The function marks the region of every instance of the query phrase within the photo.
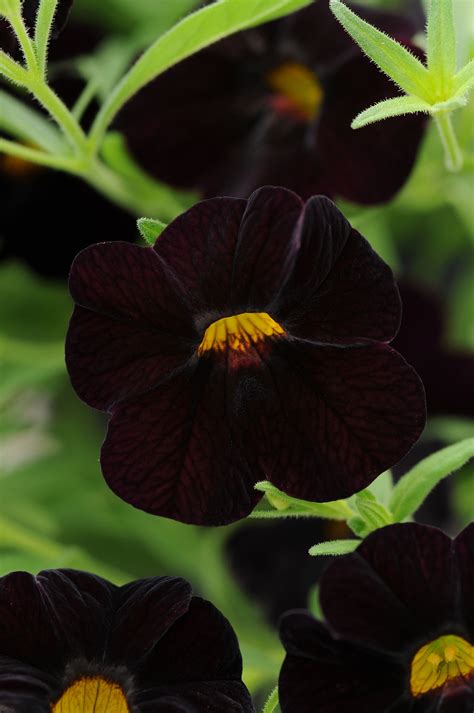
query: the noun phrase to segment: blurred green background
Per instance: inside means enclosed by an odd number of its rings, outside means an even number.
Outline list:
[[[64,279],[44,278],[21,260],[7,259],[0,266],[0,575],[15,569],[37,570],[54,567],[86,568],[119,583],[142,576],[165,574],[183,575],[190,580],[197,591],[210,599],[229,617],[237,632],[243,649],[246,681],[255,694],[265,694],[275,683],[282,652],[264,607],[238,584],[247,577],[231,568],[227,544],[247,523],[212,530],[188,526],[148,515],[123,503],[104,484],[97,459],[106,426],[106,418],[82,404],[70,388],[64,365],[64,338],[72,305]],[[435,127],[430,126],[414,172],[399,196],[389,205],[366,209],[340,203],[345,213],[391,266],[402,282],[429,291],[441,304],[445,318],[441,348],[474,357],[474,120],[472,104],[455,115],[456,130],[466,158],[461,173],[447,174]],[[197,3],[192,0],[101,0],[76,0],[74,17],[101,26],[110,34],[119,35],[122,45],[137,48],[168,28]],[[439,523],[454,532],[474,518],[474,466],[470,465],[457,474],[441,492],[444,513]],[[421,445],[447,444],[474,433],[474,403],[461,411],[431,414]],[[474,14],[471,0],[457,0],[456,9],[461,36],[459,51],[464,58],[474,50]],[[89,217],[92,241],[106,239],[99,215]],[[56,249],[44,233],[34,237],[43,243],[45,257]],[[457,372],[440,373],[438,378],[456,388]],[[23,242],[22,215],[18,213],[16,241]],[[241,551],[239,568],[252,558],[252,551]],[[279,552],[268,548],[268,560],[278,560]],[[429,519],[436,522],[438,510],[435,501]],[[54,221],[54,196],[51,196],[51,217]],[[0,210],[0,242],[4,238]],[[393,6],[398,3],[380,1],[378,5]],[[254,537],[268,525],[260,523]],[[278,584],[281,588],[291,586],[287,580]],[[68,241],[67,224],[62,239]],[[428,340],[424,348],[433,349]]]

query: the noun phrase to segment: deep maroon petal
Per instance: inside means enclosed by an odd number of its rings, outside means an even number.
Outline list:
[[[303,203],[299,197],[286,189],[267,186],[258,190],[251,195],[241,222],[235,253],[232,278],[232,301],[234,306],[240,305],[244,309],[260,308],[270,302],[286,280],[297,253],[298,246],[292,235],[303,209]]]
[[[314,345],[300,341],[278,340],[265,367],[275,386],[267,398],[265,421],[262,428],[266,435],[260,447],[266,449],[262,456],[266,476],[278,487],[295,497],[319,501],[327,501],[349,496],[366,486],[379,474],[400,460],[420,436],[425,422],[425,410],[423,388],[417,375],[398,354],[385,345],[371,345],[347,348]]]
[[[405,673],[402,667],[391,661],[387,661],[369,652],[355,649],[343,642],[333,639],[325,627],[306,612],[290,612],[281,621],[281,637],[287,653],[279,678],[279,696],[282,713],[354,713],[381,713],[389,710],[393,704],[403,697],[405,690]],[[407,703],[406,707],[397,709],[399,713],[411,711],[411,703]]]
[[[104,650],[114,588],[111,584],[93,575],[67,570],[52,570],[42,572],[36,577],[20,572],[7,575],[0,580],[0,654],[19,659],[48,673],[62,674],[67,661],[75,658],[100,659]]]
[[[329,71],[352,55],[360,53],[357,46],[349,35],[338,22],[330,9],[328,0],[318,0],[309,6],[289,16],[285,25],[284,37],[304,48],[306,61],[324,73]],[[411,38],[416,32],[424,29],[423,24],[418,25],[406,15],[384,12],[378,9],[350,3],[350,8],[366,21],[392,36]]]
[[[260,83],[254,72],[247,74],[241,61],[258,61],[262,41],[259,33],[253,31],[240,34],[212,46],[177,64],[144,88],[129,101],[118,117],[117,128],[124,133],[131,151],[145,168],[159,179],[176,186],[195,187],[206,183],[218,165],[227,163],[227,156],[234,146],[238,146],[255,121],[261,109]]]
[[[461,585],[460,588],[460,600],[461,616],[463,617],[471,637],[471,641],[474,641],[474,610],[473,606],[474,598],[474,524],[471,524],[456,538],[455,543],[456,556]]]
[[[321,583],[321,601],[326,620],[337,635],[366,645],[390,651],[408,652],[416,650],[421,645],[445,633],[463,633],[460,623],[456,624],[456,596],[458,584],[451,540],[441,530],[412,523],[386,527],[369,535],[355,553],[336,559],[329,567]]]
[[[193,354],[193,345],[185,339],[180,339],[173,335],[168,335],[136,322],[125,322],[76,306],[71,320],[66,340],[66,362],[71,381],[75,390],[86,403],[101,410],[110,410],[114,403],[132,395],[145,392],[157,384],[177,367],[184,363]]]
[[[50,701],[55,699],[59,689],[60,681],[21,661],[0,655],[0,711],[7,713],[51,713]]]
[[[377,203],[389,200],[402,186],[407,179],[414,164],[426,124],[426,118],[422,114],[392,118],[357,130],[351,129],[351,122],[359,112],[380,101],[398,96],[398,92],[394,85],[369,59],[361,55],[342,65],[330,79],[326,87],[325,99],[317,129],[317,148],[326,192],[363,204]]]
[[[248,515],[260,498],[252,485],[264,476],[249,464],[243,452],[240,436],[234,427],[231,413],[236,407],[228,393],[225,368],[212,369],[210,364],[203,361],[194,369],[187,370],[148,394],[119,404],[114,412],[102,451],[101,462],[104,475],[109,485],[122,499],[143,510],[189,523],[211,525],[225,524]]]
[[[474,691],[472,682],[466,682],[465,686],[460,683],[454,686],[450,692],[449,688],[443,695],[438,707],[436,709],[436,713],[471,713],[474,709]]]
[[[401,312],[400,298],[391,269],[378,256],[363,237],[353,229],[343,215],[329,199],[319,196],[310,199],[307,203],[297,237],[300,242],[300,248],[291,278],[280,296],[275,310],[288,325],[290,333],[303,338],[334,343],[356,341],[361,338],[389,341],[394,337],[400,324]]]
[[[193,596],[188,612],[175,621],[158,644],[155,650],[149,657],[139,674],[141,683],[148,687],[200,681],[240,681],[242,674],[242,660],[236,636],[229,622],[211,603]]]
[[[71,268],[70,283],[71,294],[79,306],[72,317],[66,344],[66,360],[72,383],[80,397],[92,406],[106,410],[116,401],[150,389],[175,368],[184,364],[192,353],[196,335],[179,286],[153,250],[118,242],[95,245],[81,252]]]
[[[243,683],[235,681],[211,681],[177,685],[148,690],[145,695],[140,695],[138,699],[141,713],[202,713],[224,713],[256,713],[249,694]]]
[[[246,201],[232,198],[216,198],[200,202],[174,220],[161,235],[154,248],[157,254],[178,277],[185,293],[192,302],[193,311],[206,317],[208,322],[213,314],[229,313],[231,302],[230,288],[233,272],[235,252],[238,240],[240,224],[247,206]]]
[[[190,585],[184,579],[169,577],[156,577],[136,581],[121,587],[117,595],[113,627],[109,637],[107,649],[107,659],[119,665],[124,665],[133,671],[140,668],[142,662],[157,645],[161,647],[161,640],[174,625],[188,612],[192,594]],[[159,672],[154,671],[155,680]]]

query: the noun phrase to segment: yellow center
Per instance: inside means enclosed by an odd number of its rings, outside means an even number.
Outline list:
[[[99,676],[92,677],[82,677],[69,686],[58,701],[51,706],[52,713],[130,713],[127,701],[121,687],[117,684]]]
[[[229,348],[239,352],[246,352],[255,344],[264,340],[269,337],[281,336],[285,333],[282,327],[268,314],[264,312],[249,312],[222,318],[210,324],[205,333],[198,350],[198,356],[210,351],[223,352]]]
[[[454,635],[447,635],[425,645],[418,651],[413,659],[411,667],[411,678],[410,682],[412,695],[416,697],[442,687],[447,683],[453,680],[472,676],[474,672],[474,647],[462,638]]]
[[[268,83],[272,90],[287,100],[289,106],[302,116],[303,119],[310,121],[315,118],[323,99],[323,90],[319,81],[315,74],[305,66],[295,62],[287,62],[272,70],[266,77]]]

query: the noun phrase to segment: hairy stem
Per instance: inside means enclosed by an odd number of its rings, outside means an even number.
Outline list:
[[[457,172],[462,168],[463,162],[462,152],[460,148],[453,128],[451,114],[446,112],[435,115],[435,120],[443,145],[445,153],[445,164],[447,169],[452,172]]]

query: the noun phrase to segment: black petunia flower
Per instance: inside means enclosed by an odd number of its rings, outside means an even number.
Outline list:
[[[0,710],[4,713],[220,713],[254,713],[248,690],[241,681],[242,663],[238,643],[231,625],[211,603],[192,595],[190,586],[182,579],[167,577],[144,579],[119,587],[91,574],[70,570],[49,570],[35,576],[20,571],[0,578]]]
[[[394,337],[400,322],[400,299],[391,271],[327,198],[313,197],[306,205],[291,191],[265,186],[248,199],[218,198],[201,202],[173,221],[150,249],[121,243],[103,243],[84,250],[75,260],[70,275],[70,291],[76,303],[66,342],[66,360],[74,389],[88,404],[112,415],[101,458],[103,472],[110,487],[125,500],[147,511],[195,524],[224,524],[248,515],[260,497],[253,485],[264,478],[295,497],[326,501],[348,496],[369,484],[381,472],[399,460],[419,437],[425,421],[424,391],[417,375],[386,343]]]
[[[118,128],[124,132],[133,153],[146,169],[158,178],[179,187],[199,188],[205,196],[228,195],[247,197],[255,189],[266,184],[283,185],[306,197],[319,193],[369,204],[388,200],[403,185],[412,168],[425,125],[425,118],[420,115],[398,118],[355,131],[349,125],[360,111],[377,102],[397,95],[398,89],[362,53],[332,15],[327,0],[317,0],[314,4],[282,20],[272,22],[221,41],[178,64],[145,88],[131,100],[118,119]],[[357,7],[358,14],[407,44],[418,28],[405,17]]]
[[[316,621],[307,611],[288,612],[281,621],[281,635],[287,654],[280,676],[280,701],[283,713],[447,713],[472,713],[474,706],[474,525],[470,526],[453,541],[438,529],[415,524],[388,526],[372,534],[361,544],[355,553],[339,558],[331,564],[320,582],[320,597],[326,624]]]

